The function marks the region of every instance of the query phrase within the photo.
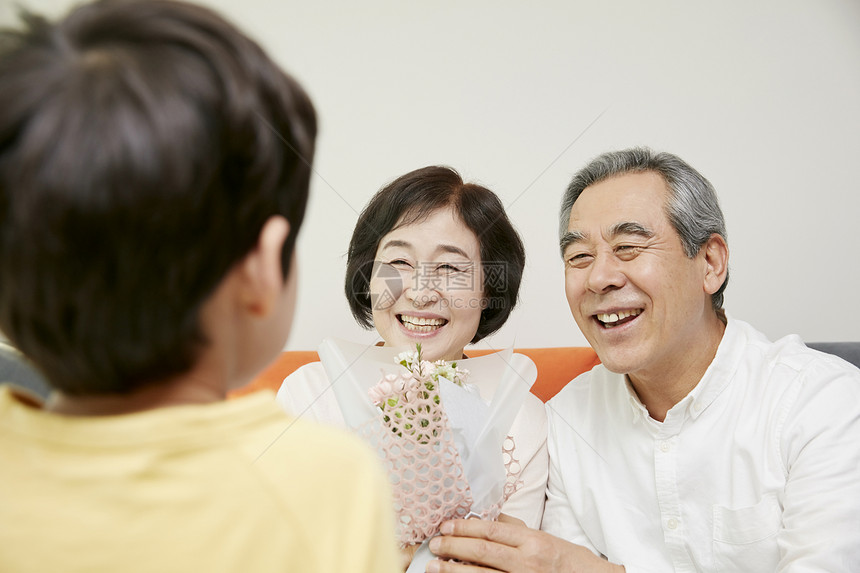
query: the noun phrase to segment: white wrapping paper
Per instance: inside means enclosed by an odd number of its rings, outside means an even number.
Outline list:
[[[494,354],[456,361],[458,366],[469,371],[468,384],[496,387],[489,405],[474,392],[440,378],[439,390],[443,407],[448,418],[473,501],[471,511],[476,514],[494,517],[503,498],[507,474],[502,453],[502,446],[517,413],[537,375],[536,367],[530,358],[507,349]],[[357,430],[379,450],[380,443],[372,437],[382,433],[382,414],[369,397],[368,390],[379,382],[383,375],[403,373],[405,369],[395,362],[395,357],[402,351],[414,351],[415,348],[369,347],[329,337],[319,346],[319,354],[347,426]],[[426,564],[432,557],[424,541],[407,572],[423,572]]]

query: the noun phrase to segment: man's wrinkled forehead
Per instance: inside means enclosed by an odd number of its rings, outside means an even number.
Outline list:
[[[655,231],[653,218],[655,205],[659,206],[661,216],[665,216],[665,208],[670,192],[666,181],[659,173],[651,171],[621,173],[601,180],[590,185],[583,190],[572,205],[569,213],[567,231],[561,236],[560,245],[562,255],[568,246],[578,243],[595,240],[599,237],[606,240],[616,239],[620,236],[635,236],[646,238],[654,236]],[[611,192],[607,192],[606,185],[611,185]],[[581,208],[583,202],[588,204],[588,208]]]

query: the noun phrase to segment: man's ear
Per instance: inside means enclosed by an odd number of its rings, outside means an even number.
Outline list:
[[[705,266],[704,285],[705,292],[710,295],[718,291],[725,281],[728,271],[728,259],[729,255],[727,243],[721,235],[715,233],[711,235],[707,242],[702,247],[700,253],[702,253]]]
[[[276,215],[269,218],[262,228],[255,246],[240,263],[239,273],[240,279],[240,303],[252,316],[263,317],[269,314],[284,289],[284,278],[282,266],[282,254],[283,246],[289,232],[289,222],[282,216]]]

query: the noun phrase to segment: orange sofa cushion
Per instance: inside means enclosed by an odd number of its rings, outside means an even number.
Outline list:
[[[545,402],[563,388],[565,384],[580,374],[589,370],[600,363],[594,350],[589,347],[547,347],[543,348],[531,348],[515,349],[516,352],[529,356],[537,365],[538,377],[530,391]],[[231,393],[231,398],[264,389],[277,391],[284,378],[305,364],[320,360],[316,351],[283,351],[278,358],[247,385]],[[494,352],[494,350],[468,349],[468,356],[482,356]]]

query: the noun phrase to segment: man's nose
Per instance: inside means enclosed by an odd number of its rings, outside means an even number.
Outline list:
[[[623,271],[622,264],[616,257],[609,255],[603,255],[595,258],[589,268],[586,286],[591,292],[600,293],[615,289],[620,288],[626,284],[627,278]]]

